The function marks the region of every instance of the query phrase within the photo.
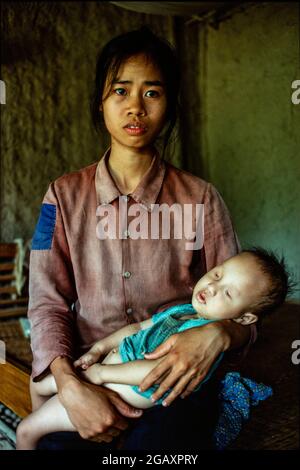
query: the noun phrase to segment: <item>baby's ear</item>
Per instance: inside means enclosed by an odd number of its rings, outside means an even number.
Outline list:
[[[245,313],[240,317],[237,319],[235,320],[239,323],[243,325],[249,325],[253,323],[257,322],[258,318],[256,315],[250,312],[246,312],[248,313]]]

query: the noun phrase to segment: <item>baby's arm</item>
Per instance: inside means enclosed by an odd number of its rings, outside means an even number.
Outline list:
[[[153,323],[151,318],[139,323],[134,323],[126,326],[120,329],[108,336],[98,341],[93,345],[91,349],[74,362],[74,367],[81,367],[82,369],[86,369],[92,365],[99,361],[100,357],[115,348],[118,347],[124,338],[136,333],[141,329],[145,329],[150,327]]]

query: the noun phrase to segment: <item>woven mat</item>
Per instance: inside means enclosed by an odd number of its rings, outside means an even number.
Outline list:
[[[0,402],[0,450],[15,450],[16,440],[16,428],[20,421],[19,417],[9,409]]]

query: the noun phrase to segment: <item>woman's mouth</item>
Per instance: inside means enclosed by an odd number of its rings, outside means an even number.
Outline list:
[[[135,135],[140,135],[144,134],[147,130],[147,128],[142,124],[139,123],[135,124],[129,124],[124,127],[125,131],[130,135],[137,136]]]
[[[204,291],[199,291],[196,295],[196,299],[197,299],[199,303],[204,304],[206,304],[205,295],[203,292]]]

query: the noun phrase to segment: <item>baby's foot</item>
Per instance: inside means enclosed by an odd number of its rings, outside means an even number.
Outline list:
[[[81,371],[81,375],[90,382],[97,385],[101,385],[104,381],[102,377],[102,373],[105,366],[97,363],[92,365],[85,370]]]

